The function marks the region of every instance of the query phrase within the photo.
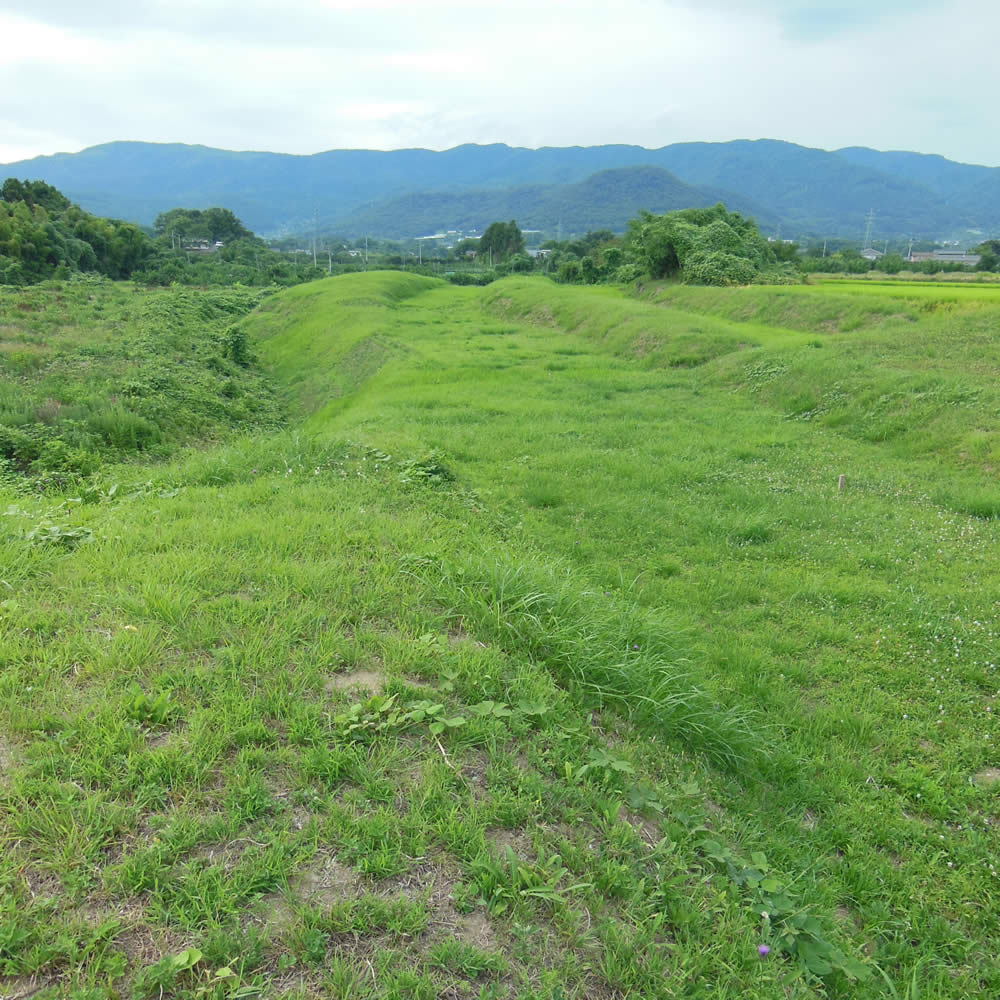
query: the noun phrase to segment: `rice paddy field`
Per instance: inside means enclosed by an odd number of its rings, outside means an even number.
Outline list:
[[[373,271],[205,305],[119,285],[0,290],[0,429],[9,445],[0,481],[0,996],[7,998],[768,998],[959,998],[1000,996],[1000,733],[998,288],[862,282],[730,289],[569,287],[525,277],[467,289],[408,274]],[[100,430],[106,399],[117,427],[154,426],[138,439]],[[142,377],[151,350],[161,384]]]

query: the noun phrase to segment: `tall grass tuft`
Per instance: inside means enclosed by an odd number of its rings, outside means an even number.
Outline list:
[[[562,684],[588,707],[610,707],[647,732],[679,744],[727,767],[737,767],[766,754],[766,743],[749,714],[716,704],[708,693],[697,686],[674,633],[625,598],[582,589],[575,577],[540,563],[510,563],[474,558],[453,565],[417,559],[418,572],[432,584],[434,595],[465,628],[546,666]]]

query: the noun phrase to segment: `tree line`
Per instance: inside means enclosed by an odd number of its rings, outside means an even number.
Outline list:
[[[310,252],[293,241],[295,252],[280,252],[255,235],[228,208],[174,209],[160,214],[149,231],[126,222],[91,216],[46,182],[7,179],[0,188],[0,284],[16,285],[92,272],[113,279],[131,279],[153,285],[290,285],[335,273],[372,268],[402,268],[441,275],[458,284],[484,284],[508,274],[540,272],[564,284],[627,283],[644,276],[707,285],[793,282],[812,272],[864,273],[873,269],[892,274],[906,269],[928,273],[969,268],[939,260],[911,264],[895,253],[870,262],[853,248],[842,248],[828,256],[790,244],[765,240],[754,221],[720,205],[655,214],[643,211],[629,222],[624,235],[601,229],[571,240],[549,240],[530,253],[516,220],[492,222],[478,239],[461,240],[450,250],[428,251],[426,260],[384,241],[368,241]],[[977,249],[981,256],[978,271],[1000,270],[1000,240],[987,240]]]
[[[98,274],[114,280],[131,279],[152,285],[291,285],[327,274],[327,270],[314,267],[312,256],[280,254],[242,224],[230,210],[216,207],[203,210],[176,208],[159,216],[150,232],[128,222],[94,216],[82,210],[54,187],[42,181],[24,181],[9,177],[0,187],[0,285],[26,285],[49,279],[66,279],[77,273]],[[199,246],[207,243],[207,252]]]

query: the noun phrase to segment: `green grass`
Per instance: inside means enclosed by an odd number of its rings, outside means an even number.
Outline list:
[[[43,996],[672,997],[971,997],[999,992],[996,675],[997,511],[992,485],[994,314],[990,305],[934,309],[813,290],[786,302],[786,289],[657,292],[655,301],[516,278],[479,290],[375,272],[293,288],[239,324],[295,416],[291,428],[182,452],[160,466],[105,466],[87,488],[38,494],[7,483],[0,540],[0,992]],[[897,434],[864,434],[859,400],[900,423]],[[833,391],[849,394],[840,411],[798,408]]]
[[[103,280],[49,282],[19,292],[9,289],[0,294],[0,463],[19,472],[31,472],[36,481],[93,473],[105,461],[135,456],[164,458],[181,443],[223,436],[234,429],[278,425],[283,415],[271,386],[256,367],[234,323],[262,301],[263,293],[240,288],[151,290]]]

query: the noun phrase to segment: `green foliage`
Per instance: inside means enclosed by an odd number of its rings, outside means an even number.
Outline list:
[[[281,406],[251,352],[246,330],[234,321],[254,307],[262,296],[246,289],[138,291],[108,282],[86,281],[37,287],[6,295],[0,301],[0,320],[16,350],[0,355],[0,461],[40,483],[53,476],[89,477],[108,459],[166,454],[178,444],[264,423],[274,425],[281,417]]]
[[[204,210],[174,209],[157,217],[157,239],[151,240],[137,227],[125,222],[95,217],[81,210],[48,184],[8,178],[0,191],[0,285],[25,285],[53,278],[63,279],[82,273],[95,273],[114,279],[134,278],[148,284],[230,285],[238,283],[249,286],[291,285],[327,274],[300,255],[281,254],[271,249],[224,207]]]
[[[489,225],[478,241],[478,254],[487,256],[495,264],[504,262],[516,255],[523,254],[525,245],[523,235],[515,220],[506,223],[502,222],[494,222]]]
[[[590,888],[590,883],[566,884],[571,873],[558,854],[548,854],[542,847],[533,861],[528,862],[518,857],[509,845],[500,859],[489,853],[484,853],[472,861],[470,868],[482,902],[493,913],[500,914],[523,903],[558,905],[564,902],[568,896]]]
[[[217,241],[228,242],[244,238],[253,238],[253,235],[230,210],[218,206],[204,210],[177,208],[158,215],[154,223],[154,233],[168,242],[173,235],[180,240],[205,240],[213,243]]]
[[[86,213],[44,182],[21,182],[9,177],[3,184],[0,205],[0,284],[30,284],[54,277],[64,278],[76,272],[95,272],[114,279],[127,278],[144,263],[153,250],[150,241],[136,226],[116,220],[101,219]]]
[[[126,704],[126,712],[128,716],[139,723],[154,726],[163,726],[171,722],[176,716],[178,712],[177,706],[171,702],[171,694],[170,690],[162,691],[153,697],[137,688],[131,698]]]
[[[455,477],[454,473],[446,463],[442,454],[433,448],[429,453],[421,457],[411,457],[402,462],[400,468],[400,479],[405,482],[412,481],[421,481],[437,484],[441,484],[453,481]]]
[[[58,213],[70,207],[70,201],[54,187],[42,181],[19,181],[14,178],[7,178],[0,188],[0,200],[10,203],[22,202],[29,206],[39,205],[50,213]]]
[[[872,971],[868,965],[847,955],[829,940],[830,930],[821,919],[809,912],[807,904],[795,889],[772,873],[764,853],[754,851],[748,863],[729,847],[712,838],[702,836],[698,845],[706,859],[717,865],[742,892],[750,908],[762,917],[766,941],[772,941],[784,952],[798,960],[804,970],[820,979],[837,971],[851,981],[871,979]]]
[[[685,282],[697,284],[748,284],[763,270],[776,262],[773,253],[753,222],[737,213],[729,213],[721,203],[709,209],[687,209],[656,216],[645,212],[628,224],[628,244],[640,265],[654,278],[672,277],[679,274]]]
[[[83,542],[89,542],[93,540],[93,532],[87,527],[74,527],[67,524],[54,523],[49,521],[44,521],[25,533],[25,540],[30,544],[40,546],[55,546],[67,549],[71,549]]]
[[[684,261],[681,273],[684,282],[690,284],[713,285],[725,286],[730,285],[746,285],[752,283],[758,273],[752,261],[746,258],[724,250],[698,251],[690,253]]]

